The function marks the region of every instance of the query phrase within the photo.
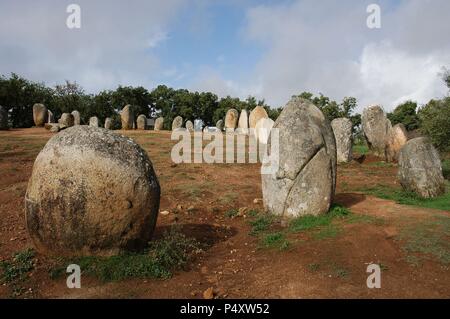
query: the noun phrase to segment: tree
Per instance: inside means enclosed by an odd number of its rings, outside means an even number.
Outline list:
[[[148,90],[141,86],[137,87],[125,86],[119,86],[117,89],[111,92],[111,101],[113,108],[119,111],[126,105],[131,105],[131,108],[136,117],[141,114],[145,115],[147,117],[151,117],[155,111],[153,102],[153,96]]]
[[[414,130],[419,128],[420,122],[419,118],[416,112],[417,107],[417,103],[412,101],[408,101],[401,104],[396,107],[392,113],[388,113],[387,116],[393,125],[400,123],[402,123],[408,131]]]
[[[420,119],[420,131],[424,134],[430,137],[433,144],[441,151],[450,151],[450,97],[447,97],[441,100],[431,100],[429,103],[419,110],[418,115]]]

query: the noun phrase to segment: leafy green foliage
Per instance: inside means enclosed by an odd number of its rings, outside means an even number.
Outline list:
[[[298,217],[292,220],[289,226],[291,232],[299,232],[315,228],[322,226],[327,226],[331,223],[334,218],[339,218],[347,216],[351,213],[347,208],[339,205],[333,205],[329,212],[326,214],[322,214],[317,216],[311,215],[307,215]]]
[[[450,151],[450,97],[447,97],[441,100],[432,100],[419,111],[419,117],[421,121],[421,125],[420,129],[422,133],[430,137],[433,144],[441,151]]]
[[[250,224],[252,228],[250,235],[257,235],[262,232],[268,230],[271,225],[274,219],[274,217],[270,215],[260,215],[262,216],[257,216],[255,220],[250,221]]]
[[[419,118],[416,112],[417,108],[417,103],[412,101],[408,101],[401,104],[396,107],[392,113],[388,113],[387,116],[393,125],[400,123],[402,123],[409,132],[418,128],[419,128],[420,122]]]
[[[290,247],[290,242],[286,239],[286,235],[284,233],[280,232],[274,232],[276,233],[271,233],[264,235],[263,240],[262,239],[263,245],[267,248],[276,248],[280,250],[284,250]]]
[[[0,279],[0,283],[17,283],[23,281],[26,277],[28,273],[34,269],[34,259],[35,253],[33,249],[28,249],[20,252],[15,253],[11,261],[4,261],[0,262],[0,268],[2,272]]]

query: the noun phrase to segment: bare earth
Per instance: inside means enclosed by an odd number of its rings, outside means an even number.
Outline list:
[[[45,257],[38,255],[37,266],[25,283],[27,292],[21,297],[32,298],[201,298],[204,291],[212,286],[218,298],[450,298],[450,278],[449,265],[431,256],[414,254],[421,263],[413,263],[399,234],[413,223],[427,220],[432,216],[450,217],[450,212],[401,205],[360,193],[361,188],[381,184],[397,187],[395,166],[371,165],[378,160],[369,157],[362,163],[355,162],[339,167],[336,202],[348,208],[356,215],[376,216],[383,223],[343,223],[341,232],[329,238],[319,239],[303,234],[293,234],[289,239],[292,244],[287,250],[261,248],[259,239],[251,235],[248,217],[227,218],[224,213],[233,208],[263,209],[261,203],[254,204],[254,198],[262,198],[259,164],[172,164],[170,154],[172,144],[169,132],[119,132],[133,138],[148,152],[158,176],[162,191],[160,210],[174,211],[177,205],[183,205],[184,212],[159,217],[155,237],[159,236],[173,223],[180,224],[185,234],[210,245],[206,252],[194,260],[186,271],[179,271],[169,280],[137,279],[106,283],[84,276],[82,280],[82,289],[68,289],[64,278],[54,280],[50,278]],[[0,131],[0,260],[10,259],[12,254],[33,246],[25,228],[23,200],[35,157],[52,134],[42,128]],[[369,263],[382,264],[382,289],[368,289],[366,268]],[[10,297],[10,287],[3,285],[0,289],[0,298]],[[194,210],[186,211],[192,205]]]

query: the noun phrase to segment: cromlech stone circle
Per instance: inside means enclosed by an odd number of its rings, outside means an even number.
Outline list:
[[[176,116],[173,121],[172,124],[172,131],[174,130],[181,129],[183,124],[183,118],[180,116]]]
[[[373,154],[383,159],[386,159],[386,146],[388,138],[389,131],[392,126],[385,113],[381,107],[377,105],[374,105],[364,109],[362,116],[362,125],[363,131],[369,147]]]
[[[262,174],[262,182],[263,200],[265,208],[269,213],[287,218],[291,218],[306,215],[317,215],[327,213],[334,198],[336,183],[336,146],[333,132],[330,123],[319,109],[309,101],[295,96],[286,105],[276,121],[270,135],[267,146],[270,151],[274,130],[278,128],[279,136],[279,165],[274,172]],[[268,163],[264,161],[263,167],[267,168]]]
[[[109,131],[112,127],[112,119],[108,117],[104,119],[106,120],[105,121],[104,126],[106,130],[107,128]]]
[[[188,120],[185,124],[185,128],[190,132],[193,132],[194,130],[194,123],[193,125],[192,121]]]
[[[74,125],[80,125],[81,123],[81,117],[79,111],[75,110],[70,113],[74,116]]]
[[[146,130],[147,123],[147,119],[145,115],[142,114],[137,117],[137,129],[140,130]]]
[[[156,131],[158,131],[163,130],[164,124],[164,119],[163,117],[159,117],[155,120],[154,129]]]
[[[275,122],[271,119],[269,118],[263,118],[258,121],[258,122],[255,127],[254,132],[256,140],[263,144],[266,144],[270,134],[270,132]]]
[[[39,127],[43,127],[46,122],[47,122],[48,112],[47,107],[46,109],[45,105],[38,103],[37,103],[33,105],[33,118],[35,126]]]
[[[89,126],[98,127],[99,127],[99,121],[98,117],[94,116],[90,118],[89,121]]]
[[[134,129],[134,115],[131,108],[131,105],[126,105],[122,110],[120,113],[121,119],[122,130],[130,130]]]
[[[0,130],[7,130],[9,129],[8,120],[8,111],[4,107],[0,105]]]
[[[47,123],[53,123],[55,122],[55,118],[53,112],[49,110],[46,112],[48,113],[47,116]]]
[[[74,116],[70,113],[63,113],[61,116],[61,117],[58,122],[59,122],[61,128],[61,126],[67,127],[71,127],[74,126]]]
[[[259,120],[263,118],[268,118],[268,115],[265,109],[261,106],[257,106],[250,112],[249,121],[249,127],[251,128],[255,128]]]
[[[224,128],[224,122],[223,120],[219,120],[216,122],[216,126],[218,130],[222,131]]]
[[[226,114],[225,119],[225,129],[228,130],[234,130],[236,129],[239,115],[238,111],[235,109],[229,109]]]
[[[108,256],[115,255],[127,250],[142,249],[151,238],[156,223],[160,200],[160,186],[147,153],[131,139],[105,129],[85,125],[69,128],[51,138],[36,158],[25,196],[26,218],[27,229],[38,251],[45,254],[65,256],[96,255]]]
[[[409,140],[402,148],[399,153],[398,162],[399,167],[398,172],[399,181],[403,188],[407,191],[413,192],[424,198],[430,198],[442,195],[445,191],[445,183],[442,171],[442,167],[438,151],[433,146],[427,137],[420,137]]]
[[[391,162],[398,161],[398,158],[400,150],[406,143],[408,140],[408,135],[407,131],[405,127],[402,123],[398,123],[391,128],[389,132],[388,137],[386,148],[386,161]]]
[[[347,163],[352,161],[352,125],[353,127],[351,120],[347,118],[335,118],[331,123],[332,128],[335,136],[337,153],[337,163]]]
[[[242,134],[248,134],[249,130],[248,119],[248,115],[247,110],[243,109],[240,114],[238,124],[238,132]]]

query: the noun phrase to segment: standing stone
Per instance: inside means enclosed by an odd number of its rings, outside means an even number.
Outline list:
[[[94,116],[90,118],[89,121],[89,126],[98,127],[99,127],[99,122],[98,117]]]
[[[142,114],[138,116],[137,121],[137,129],[140,130],[145,130],[147,125],[147,119],[145,115]]]
[[[155,120],[154,129],[156,131],[164,130],[163,129],[164,119],[163,117],[159,117]]]
[[[108,117],[105,119],[105,123],[104,125],[105,129],[106,129],[110,130],[112,126],[112,119]]]
[[[275,170],[262,175],[262,186],[264,206],[269,213],[289,218],[305,215],[318,215],[328,212],[335,193],[336,181],[336,146],[333,132],[330,123],[319,109],[309,101],[295,96],[287,104],[276,121],[272,129],[267,146],[270,151],[273,143],[278,142],[279,152],[279,165],[275,167]],[[276,129],[279,135],[278,140],[274,140],[274,133]],[[268,164],[266,160],[263,164],[263,168],[267,168]]]
[[[186,129],[190,132],[193,132],[194,130],[194,123],[193,125],[192,121],[188,120],[185,125]]]
[[[47,111],[48,113],[47,117],[48,121],[47,123],[53,123],[55,122],[55,118],[53,112],[49,110]]]
[[[249,121],[249,127],[251,128],[255,128],[258,121],[263,118],[268,118],[268,115],[265,109],[261,106],[257,106],[250,112]]]
[[[373,154],[383,159],[386,159],[386,146],[388,138],[389,131],[392,126],[390,122],[387,118],[385,113],[381,107],[376,105],[367,108],[363,111],[362,120],[362,127],[369,147]]]
[[[134,115],[131,109],[131,105],[126,105],[122,110],[120,113],[121,119],[122,130],[130,130],[134,129]]]
[[[335,118],[331,123],[332,128],[335,136],[337,152],[337,163],[347,163],[352,161],[352,123],[350,119],[346,118]]]
[[[271,129],[273,128],[275,122],[272,119],[268,118],[262,118],[256,125],[254,132],[256,140],[263,144],[267,144]]]
[[[386,158],[388,162],[398,161],[398,158],[400,150],[406,143],[408,140],[408,134],[406,129],[402,123],[400,123],[393,126],[390,130],[388,135],[388,139],[386,147]]]
[[[35,125],[36,126],[41,127],[45,126],[44,125],[47,121],[48,114],[47,109],[43,104],[38,104],[38,103],[33,105],[33,118]]]
[[[62,126],[66,127],[70,127],[74,126],[74,116],[70,113],[63,113],[61,116],[60,120],[58,121],[61,127]]]
[[[216,126],[218,130],[222,131],[224,128],[224,122],[223,120],[219,120],[216,122]]]
[[[180,116],[176,116],[173,121],[172,124],[172,131],[182,128],[183,122],[183,118]]]
[[[74,125],[80,125],[81,123],[81,117],[79,111],[75,110],[71,113],[74,117]]]
[[[7,130],[9,129],[8,120],[8,111],[2,106],[0,106],[0,130]]]
[[[445,192],[445,182],[443,176],[441,163],[438,151],[433,146],[427,137],[419,137],[410,140],[400,149],[398,162],[399,166],[398,175],[400,183],[405,190],[414,192],[424,198],[430,198],[438,196]]]
[[[248,119],[248,115],[247,110],[243,109],[240,114],[238,123],[238,127],[239,133],[244,134],[248,134],[249,130]]]
[[[99,255],[106,256],[119,254],[127,250],[142,249],[150,240],[156,223],[160,200],[160,186],[147,153],[131,139],[102,128],[87,126],[75,126],[65,130],[51,138],[36,158],[25,196],[26,220],[28,231],[38,251],[45,254],[57,255]]]
[[[225,129],[228,130],[233,130],[233,132],[236,128],[239,115],[238,111],[235,109],[229,109],[226,114],[225,119]]]

